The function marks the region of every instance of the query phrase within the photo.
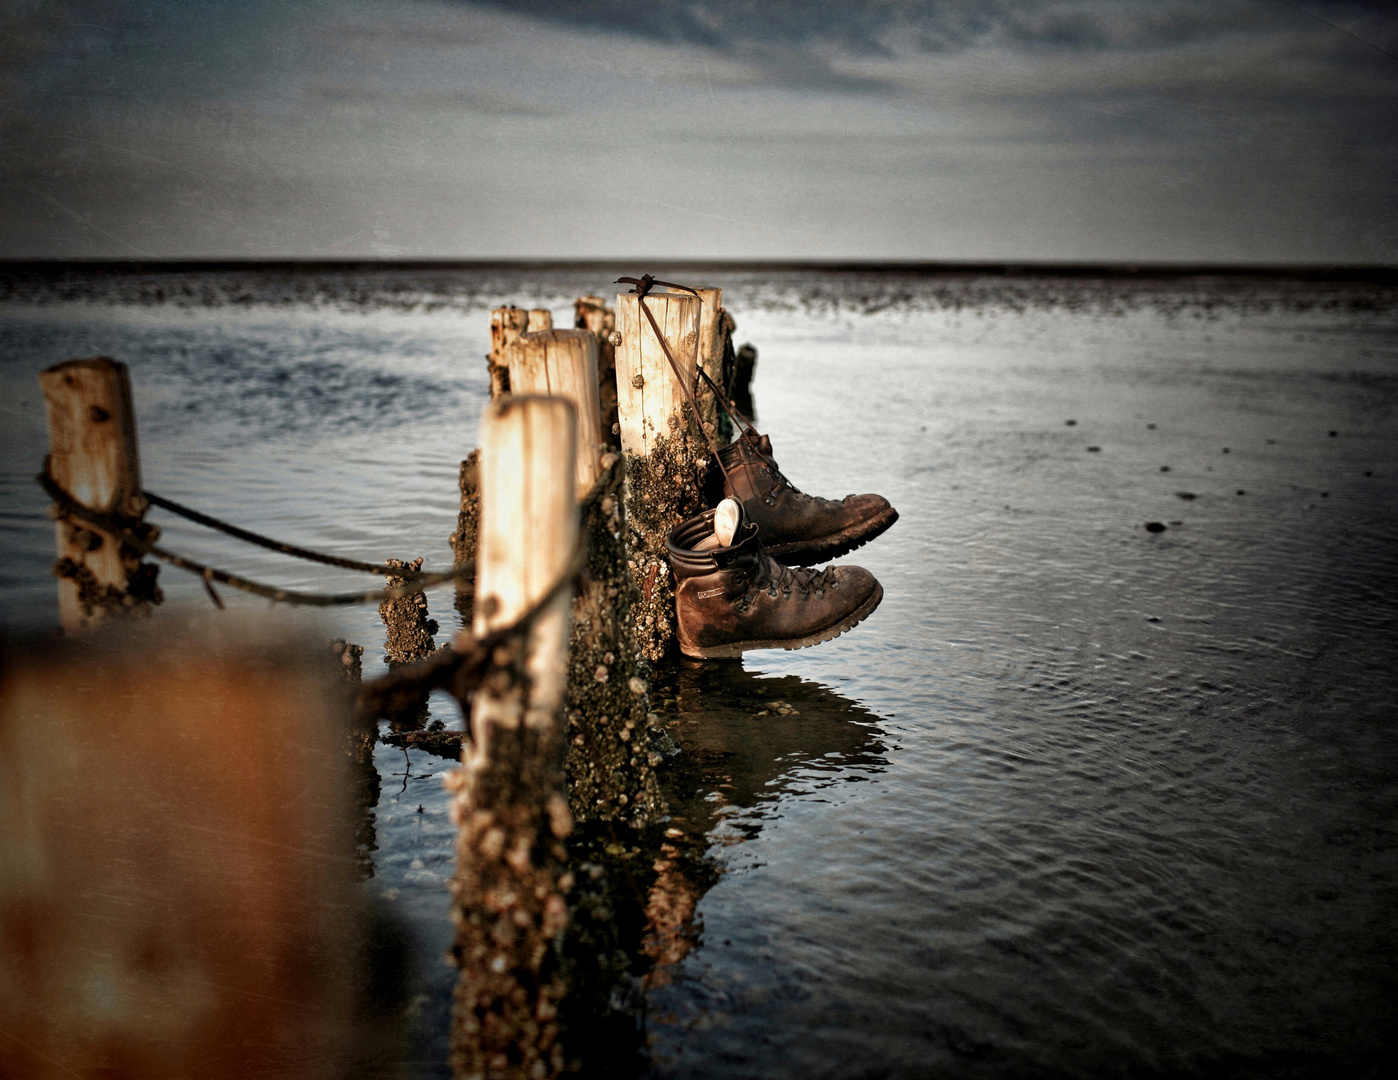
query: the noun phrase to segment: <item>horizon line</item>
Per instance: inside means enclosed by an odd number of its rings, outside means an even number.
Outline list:
[[[1260,277],[1311,280],[1357,280],[1375,284],[1398,285],[1398,263],[1334,263],[1154,262],[1147,260],[1047,260],[781,259],[767,258],[733,259],[662,257],[554,258],[295,257],[143,258],[29,258],[0,256],[0,274],[19,272],[53,273],[74,270],[106,272],[197,272],[261,269],[305,272],[324,271],[541,269],[680,268],[710,271],[742,271],[901,273],[916,276],[971,274],[1036,277]]]

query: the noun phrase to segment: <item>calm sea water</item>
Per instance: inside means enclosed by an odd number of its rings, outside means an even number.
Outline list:
[[[1146,282],[737,271],[698,284],[722,285],[742,340],[758,345],[757,416],[790,480],[813,494],[884,493],[903,515],[890,533],[850,556],[884,583],[883,606],[857,630],[812,650],[752,653],[739,665],[689,665],[661,673],[656,696],[685,748],[671,782],[676,823],[700,858],[671,872],[639,868],[637,881],[686,917],[652,935],[634,970],[641,1027],[621,1058],[654,1077],[1324,1076],[1372,1071],[1394,1051],[1398,996],[1398,790],[1398,295],[1378,287],[1257,280]],[[319,275],[254,271],[9,285],[0,309],[0,599],[9,629],[53,626],[52,529],[33,481],[47,443],[35,372],[59,360],[104,352],[131,365],[147,488],[279,537],[358,558],[417,557],[448,565],[458,461],[472,447],[487,389],[488,309],[503,302],[550,307],[566,326],[575,294],[607,291],[612,274],[527,270]],[[437,757],[381,747],[372,892],[405,928],[414,960],[405,1074],[441,1075],[452,970],[443,963],[452,841]],[[303,588],[356,588],[359,578],[233,544],[157,512],[168,545],[238,572]],[[366,675],[381,667],[383,629],[373,608],[338,611],[306,628],[365,644]],[[168,608],[208,608],[200,585],[163,569]],[[447,592],[430,598],[445,642],[457,626]],[[436,715],[458,726],[452,704],[433,698]]]

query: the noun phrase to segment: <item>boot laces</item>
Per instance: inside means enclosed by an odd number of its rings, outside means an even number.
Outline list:
[[[764,555],[760,563],[760,571],[753,578],[747,595],[743,598],[745,606],[759,589],[765,589],[772,598],[780,594],[788,596],[796,589],[802,599],[807,599],[812,592],[822,597],[826,588],[839,588],[834,566],[818,570],[810,567],[790,567]]]
[[[775,486],[768,491],[763,493],[764,500],[771,504],[779,494],[785,490],[789,490],[795,494],[820,503],[832,503],[836,501],[817,496],[809,495],[801,491],[783,475],[772,458],[759,452],[759,458],[763,462],[762,471],[771,478]]]

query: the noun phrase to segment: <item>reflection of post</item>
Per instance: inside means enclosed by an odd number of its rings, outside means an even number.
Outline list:
[[[666,535],[675,525],[704,509],[701,488],[707,453],[687,407],[681,379],[692,384],[697,360],[700,299],[686,293],[658,293],[641,298],[632,293],[617,296],[618,343],[616,357],[621,442],[626,459],[627,538],[633,576],[642,595],[633,615],[638,650],[645,659],[658,660],[673,648],[675,629],[673,589],[666,552]],[[678,379],[641,304],[650,310],[681,372]]]
[[[615,316],[613,311],[605,306],[605,302],[601,297],[586,296],[575,299],[575,328],[591,330],[597,340],[597,356],[599,399],[603,440],[612,449],[620,449],[615,364],[615,347],[610,339],[615,327]]]
[[[564,990],[552,944],[567,920],[564,894],[570,885],[561,841],[571,829],[562,775],[564,741],[559,718],[565,688],[570,594],[565,587],[533,621],[523,636],[498,647],[471,709],[472,744],[463,748],[462,768],[447,775],[454,796],[450,815],[458,826],[454,956],[462,971],[455,994],[452,1028],[452,1065],[457,1076],[545,1077],[561,1072],[564,1057],[558,1039],[557,1006]],[[551,590],[568,568],[578,538],[574,492],[576,424],[568,401],[512,395],[490,404],[483,421],[480,469],[481,513],[474,632],[479,637],[513,624]]]
[[[121,518],[134,530],[155,538],[156,530],[141,523],[148,506],[142,493],[137,438],[127,366],[105,357],[63,362],[40,373],[39,380],[45,398],[50,439],[48,471],[56,483],[87,509]],[[95,626],[115,614],[148,614],[150,605],[160,602],[156,566],[142,563],[140,555],[104,532],[73,519],[60,517],[56,523],[58,559],[53,568],[59,580],[60,619],[65,634],[75,634]]]
[[[588,553],[588,580],[573,602],[567,701],[569,740],[567,763],[571,809],[579,819],[623,820],[643,825],[662,811],[651,758],[659,759],[648,738],[645,684],[639,677],[629,615],[637,593],[627,571],[621,536],[621,508],[615,491],[590,500],[584,508],[584,527]],[[574,488],[579,499],[588,497],[603,470],[596,374],[596,339],[589,330],[562,330],[521,336],[508,351],[511,385],[517,393],[553,394],[574,403],[580,423]]]

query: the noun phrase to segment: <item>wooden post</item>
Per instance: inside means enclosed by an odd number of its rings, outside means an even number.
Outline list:
[[[578,499],[585,497],[600,476],[601,437],[596,372],[596,339],[590,332],[575,329],[530,332],[518,338],[505,352],[512,393],[560,397],[573,403],[577,421],[576,494]]]
[[[639,654],[647,660],[658,661],[675,646],[673,583],[666,553],[666,535],[675,525],[704,509],[701,483],[709,455],[685,399],[684,391],[634,293],[617,297],[617,331],[620,336],[616,356],[620,435],[626,462],[626,512],[629,565],[642,597],[632,612]],[[700,298],[684,293],[659,293],[644,298],[683,375],[692,385],[698,354]]]
[[[606,306],[603,297],[584,296],[576,299],[574,305],[576,328],[590,330],[597,337],[597,364],[602,437],[605,443],[612,449],[620,450],[615,363],[615,347],[610,339],[616,325],[614,311]]]
[[[385,661],[390,667],[405,665],[425,658],[433,653],[436,647],[433,637],[439,630],[438,623],[429,617],[426,597],[421,591],[404,596],[384,599],[379,603],[378,611],[386,627]],[[394,559],[385,559],[385,565],[416,571],[421,571],[423,559],[420,557],[410,562]],[[394,588],[406,585],[411,581],[406,577],[391,575],[385,579],[385,588]]]
[[[507,362],[504,357],[504,349],[528,328],[529,311],[511,306],[491,310],[491,351],[487,357],[487,364],[490,377],[491,399],[510,391]]]
[[[552,314],[548,309],[530,309],[528,313],[526,332],[531,333],[545,332],[553,329]]]
[[[479,494],[478,487],[479,449],[475,449],[461,462],[458,479],[460,498],[457,526],[448,539],[452,549],[454,569],[459,569],[475,559],[479,521]],[[475,577],[471,576],[456,578],[454,606],[461,618],[461,625],[468,627],[474,622]]]
[[[59,363],[38,375],[45,399],[50,440],[48,470],[54,481],[87,509],[123,518],[132,528],[153,538],[159,533],[141,523],[148,506],[142,492],[138,447],[129,374],[125,365],[103,356]],[[149,607],[162,599],[156,580],[158,567],[140,562],[142,557],[104,532],[72,519],[60,517],[56,522],[57,560],[53,569],[59,580],[59,609],[63,632],[72,635],[94,627],[115,614],[149,615]]]
[[[559,716],[566,684],[570,589],[564,588],[521,636],[495,649],[491,671],[473,697],[470,744],[463,746],[462,768],[447,774],[452,820],[458,825],[457,870],[453,885],[456,932],[453,954],[461,970],[454,998],[451,1059],[456,1076],[555,1077],[565,1066],[558,1038],[557,1005],[565,991],[553,942],[567,921],[565,895],[571,885],[562,842],[573,826],[562,788],[564,736]],[[575,490],[576,426],[572,404],[558,399],[511,395],[491,403],[483,419],[480,469],[481,511],[474,632],[477,637],[512,625],[566,574],[577,542]]]
[[[354,1000],[362,975],[356,852],[343,738],[348,689],[333,669],[341,663],[285,627],[229,615],[212,626],[149,619],[117,636],[7,644],[0,668],[0,927],[0,1076],[46,1078],[93,1076],[243,1078],[266,1073],[303,1078],[353,1074],[389,1047],[355,1044],[364,1028]]]
[[[701,301],[698,328],[698,364],[719,387],[723,387],[724,325],[720,287],[695,287]],[[720,445],[727,442],[718,438],[724,415],[715,396],[706,383],[700,380],[695,390],[706,428]]]
[[[588,549],[588,580],[573,601],[566,704],[569,739],[566,762],[570,807],[577,820],[621,820],[641,827],[664,813],[653,767],[662,757],[651,745],[646,684],[639,671],[630,613],[638,595],[626,567],[619,488],[588,500],[583,509],[583,527]],[[596,368],[597,342],[591,330],[579,329],[524,334],[508,349],[511,386],[519,393],[552,394],[572,402],[580,422],[574,487],[579,501],[588,498],[607,464],[616,460],[601,444]]]

